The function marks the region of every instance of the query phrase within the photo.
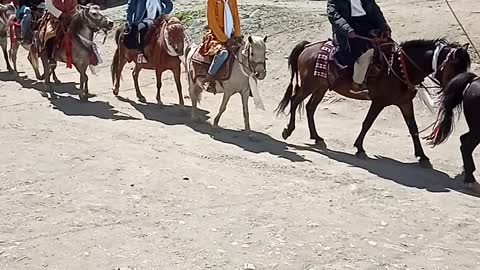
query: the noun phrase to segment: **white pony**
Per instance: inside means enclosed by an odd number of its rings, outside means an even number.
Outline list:
[[[245,131],[250,132],[249,114],[248,107],[248,100],[251,93],[253,96],[255,105],[264,110],[264,107],[257,88],[257,80],[263,80],[266,76],[266,43],[267,37],[249,36],[238,51],[231,69],[231,75],[228,80],[223,81],[222,83],[216,82],[217,93],[223,93],[223,99],[218,113],[214,120],[213,126],[217,126],[221,116],[226,109],[229,100],[232,95],[236,93],[240,93],[242,101],[245,129]],[[194,72],[192,62],[192,58],[197,50],[199,45],[192,44],[186,48],[185,59],[186,61],[185,66],[188,76],[189,92],[192,103],[192,109],[191,116],[193,121],[199,121],[197,114],[197,104],[200,100],[204,88],[203,86],[205,78],[199,77],[194,80],[193,76]]]

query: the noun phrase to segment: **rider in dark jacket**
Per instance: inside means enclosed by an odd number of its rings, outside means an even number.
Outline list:
[[[379,7],[374,0],[328,0],[327,7],[328,18],[332,25],[334,43],[339,49],[337,56],[338,60],[341,64],[349,66],[354,65],[354,72],[352,89],[357,92],[362,90],[367,70],[371,62],[373,55],[373,49],[370,49],[369,42],[365,40],[358,38],[358,36],[368,37],[373,29],[379,31],[389,36],[391,35],[391,30],[385,19],[383,14]]]
[[[19,0],[18,3],[18,8],[16,16],[20,20],[21,30],[21,38],[22,42],[26,42],[27,35],[30,34],[30,26],[32,18],[32,9],[34,9],[44,2],[45,1],[39,0]]]

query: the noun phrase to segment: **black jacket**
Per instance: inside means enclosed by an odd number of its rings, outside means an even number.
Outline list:
[[[348,50],[348,33],[355,30],[350,26],[349,22],[351,18],[351,4],[350,0],[328,0],[327,5],[327,10],[328,18],[332,25],[334,43],[341,48],[339,50]],[[382,31],[390,31],[390,28],[385,19],[379,7],[374,0],[361,0],[364,9],[372,24]]]

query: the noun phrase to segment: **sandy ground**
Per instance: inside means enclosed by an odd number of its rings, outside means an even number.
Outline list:
[[[243,269],[245,263],[255,264],[256,269],[300,270],[342,269],[480,269],[480,210],[478,198],[464,193],[454,177],[462,170],[458,138],[466,128],[462,120],[449,142],[435,149],[424,147],[435,168],[428,171],[417,166],[406,125],[395,107],[382,112],[364,143],[371,160],[356,160],[352,147],[369,103],[350,101],[331,93],[319,107],[316,116],[319,132],[326,140],[330,151],[319,151],[310,145],[306,119],[297,120],[297,129],[287,142],[279,135],[288,122],[286,117],[275,118],[273,111],[286,89],[288,73],[285,57],[296,43],[302,39],[319,40],[329,36],[329,27],[325,15],[325,2],[255,1],[241,1],[241,12],[248,31],[261,35],[269,34],[268,77],[259,86],[268,110],[256,110],[251,102],[251,122],[255,137],[252,141],[242,131],[243,121],[239,96],[233,98],[220,123],[223,128],[216,132],[209,124],[193,125],[177,105],[177,98],[171,75],[165,76],[162,94],[165,107],[155,105],[154,73],[145,70],[141,75],[143,92],[150,104],[140,104],[136,100],[129,69],[125,69],[120,101],[112,95],[108,67],[114,47],[111,39],[101,48],[105,62],[98,76],[91,75],[91,92],[99,95],[86,104],[77,101],[78,74],[59,66],[59,76],[63,83],[55,87],[62,97],[52,102],[39,96],[43,85],[37,82],[22,52],[19,69],[26,71],[18,81],[0,63],[0,180],[0,269]],[[446,36],[452,40],[466,41],[443,1],[384,0],[380,2],[398,40]],[[480,3],[476,0],[457,0],[452,3],[476,43],[480,45],[480,29],[477,22]],[[204,116],[212,118],[217,111],[222,97],[206,94],[201,105]],[[420,128],[426,127],[435,118],[416,100],[417,120]],[[202,1],[176,1],[177,9],[201,9]],[[121,7],[108,12],[121,18]],[[184,79],[184,95],[188,95]]]

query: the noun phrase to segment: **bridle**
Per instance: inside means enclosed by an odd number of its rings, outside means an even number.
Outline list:
[[[252,51],[250,42],[247,41],[245,44],[245,48],[238,53],[243,57],[241,58],[245,57],[245,53],[246,53],[247,61],[246,65],[243,61],[242,62],[239,58],[237,54],[235,54],[235,58],[240,64],[243,68],[242,69],[246,76],[255,76],[256,74],[257,67],[262,66],[263,66],[263,70],[267,71],[266,70],[266,61],[267,59],[265,57],[265,61],[255,61],[251,59],[251,57]]]

